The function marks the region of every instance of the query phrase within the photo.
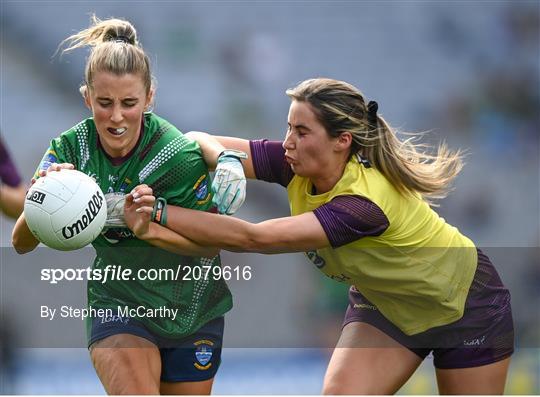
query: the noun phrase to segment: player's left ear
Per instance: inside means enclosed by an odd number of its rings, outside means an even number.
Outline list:
[[[335,145],[335,150],[340,152],[343,151],[349,150],[351,146],[352,142],[352,135],[350,132],[346,131],[340,134],[337,138]]]

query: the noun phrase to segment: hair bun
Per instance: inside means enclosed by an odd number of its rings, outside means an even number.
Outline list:
[[[367,109],[370,116],[376,116],[378,109],[378,103],[375,101],[370,101],[367,106]]]

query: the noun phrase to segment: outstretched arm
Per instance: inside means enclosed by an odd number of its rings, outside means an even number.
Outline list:
[[[312,211],[299,215],[273,219],[255,224],[235,218],[206,213],[201,215],[196,211],[168,205],[169,218],[166,227],[203,245],[210,245],[237,252],[254,252],[272,254],[290,252],[299,252],[322,248],[330,247],[330,243],[319,221]]]
[[[174,244],[171,239],[175,235],[179,235],[200,245],[222,248],[230,251],[243,252],[255,252],[271,254],[278,253],[304,251],[326,247],[330,247],[330,243],[324,230],[319,221],[312,211],[300,215],[269,220],[256,224],[251,223],[235,218],[167,205],[167,230],[173,234],[166,234],[150,222],[150,215],[153,211],[152,206],[142,204],[125,207],[126,221],[130,227],[139,238],[164,244]],[[146,195],[151,195],[151,189],[145,185],[139,185],[132,193],[135,198]]]
[[[171,230],[156,223],[150,223],[149,228],[148,237],[144,240],[155,246],[180,255],[189,256],[205,257],[212,258],[219,254],[219,249],[209,246],[205,246],[196,243],[176,233]]]
[[[137,211],[137,207],[149,208],[153,208],[154,197],[149,195],[143,195],[146,189],[152,190],[145,185],[141,185],[132,192],[125,196],[124,211],[126,225],[133,231],[137,238],[144,240],[155,246],[177,254],[191,256],[213,257],[219,253],[219,249],[214,248],[210,246],[203,246],[156,223],[150,221],[151,212]],[[133,196],[137,191],[142,192],[138,195]],[[194,211],[200,214],[204,212],[198,211]]]

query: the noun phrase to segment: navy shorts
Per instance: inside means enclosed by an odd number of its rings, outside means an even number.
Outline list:
[[[143,323],[132,318],[122,318],[114,315],[115,318],[93,318],[91,328],[89,346],[98,341],[116,334],[130,334],[144,338],[158,346],[160,352],[162,365],[161,376],[162,382],[204,381],[214,377],[221,363],[221,351],[224,327],[224,318],[220,317],[210,321],[193,334],[179,339],[172,339],[160,337],[149,330]]]
[[[379,310],[354,287],[349,290],[349,304],[345,317],[343,326],[353,322],[363,322],[372,325],[415,353],[422,359],[433,353],[435,367],[442,369],[467,368],[485,365],[505,359],[514,352],[514,331],[509,292],[504,286],[498,274],[487,256],[478,249],[478,266],[466,300],[464,314],[462,318],[452,323],[432,328],[426,331],[409,336],[404,333],[381,314]]]

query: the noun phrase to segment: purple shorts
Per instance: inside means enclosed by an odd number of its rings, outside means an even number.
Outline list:
[[[514,333],[509,291],[504,286],[498,274],[487,256],[478,249],[478,266],[466,300],[463,318],[447,325],[435,327],[423,332],[409,336],[405,334],[382,315],[379,310],[354,287],[349,290],[349,304],[345,317],[343,326],[352,322],[363,322],[372,325],[415,353],[423,359],[433,351],[434,366],[441,369],[464,368],[486,365],[509,357],[514,351]]]

